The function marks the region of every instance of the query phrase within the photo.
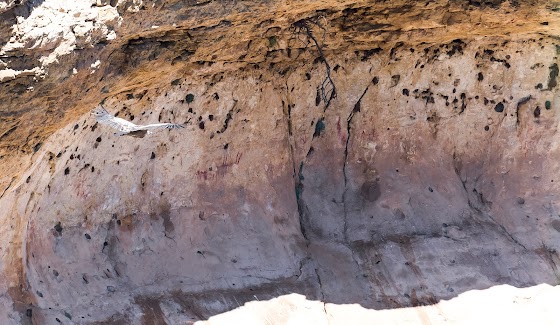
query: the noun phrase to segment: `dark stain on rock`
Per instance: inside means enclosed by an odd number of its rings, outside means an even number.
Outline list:
[[[494,108],[496,112],[503,112],[504,110],[504,104],[501,102],[500,102],[494,107],[496,108]]]
[[[534,109],[533,114],[535,118],[539,118],[541,114],[541,108],[538,106]]]
[[[234,104],[233,106],[228,112],[224,121],[223,125],[221,129],[216,132],[218,133],[224,133],[227,129],[232,118],[233,111],[237,103],[237,100],[234,100]]]
[[[142,310],[141,325],[167,325],[167,322],[165,321],[165,317],[159,303],[158,299],[149,297],[135,297],[134,303],[138,305]]]
[[[418,296],[417,291],[414,287],[411,292],[410,297],[410,303],[412,307],[423,306],[427,306],[436,304],[438,301],[433,295],[429,294],[421,296]]]
[[[33,145],[33,150],[34,154],[36,152],[41,148],[42,144],[40,141],[39,143],[37,143],[34,147]]]
[[[551,222],[551,224],[552,228],[559,232],[560,232],[560,220],[558,219],[556,219]]]
[[[557,82],[556,78],[558,77],[559,73],[559,68],[557,64],[555,63],[549,67],[549,75],[548,86],[548,90],[552,90],[553,88],[557,86]]]
[[[361,196],[366,200],[372,202],[376,202],[374,201],[378,200],[381,195],[381,191],[380,186],[377,180],[375,181],[368,181],[362,184],[360,191]]]
[[[315,129],[313,134],[313,138],[319,137],[324,129],[325,129],[325,125],[324,118],[320,118],[315,125]]]
[[[63,227],[61,226],[61,222],[57,222],[54,227],[54,230],[59,234],[57,235],[61,235],[62,231],[63,231]]]
[[[407,217],[406,216],[402,211],[402,210],[398,208],[394,210],[393,213],[397,219],[402,220],[403,220]]]
[[[274,223],[280,225],[284,225],[288,224],[289,219],[285,217],[283,217],[279,215],[275,215],[273,219]]]
[[[383,49],[379,47],[376,48],[363,51],[362,58],[361,56],[361,61],[366,61],[373,55],[381,52]]]
[[[401,77],[399,76],[401,75],[392,75],[391,78],[391,83],[390,87],[392,87],[396,86],[399,82]]]
[[[520,117],[519,112],[522,106],[527,103],[532,99],[532,97],[531,95],[521,98],[518,102],[516,108],[516,124],[519,125],[520,123]],[[538,114],[540,115],[540,108]],[[537,117],[539,116],[534,116]]]
[[[121,227],[119,228],[122,230],[130,231],[133,229],[134,225],[134,220],[135,220],[133,215],[127,215],[118,220],[119,222],[120,220],[120,225],[117,221],[117,225]]]
[[[171,216],[170,209],[171,207],[169,203],[165,201],[164,201],[159,204],[159,209],[160,209],[159,213],[163,221],[164,231],[164,232],[166,236],[170,236],[170,234],[174,232],[175,228],[173,223],[171,220]]]

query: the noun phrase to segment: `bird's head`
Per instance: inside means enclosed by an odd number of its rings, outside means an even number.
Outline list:
[[[109,114],[107,110],[101,105],[95,107],[90,114],[95,116],[96,117],[101,117],[106,115]]]

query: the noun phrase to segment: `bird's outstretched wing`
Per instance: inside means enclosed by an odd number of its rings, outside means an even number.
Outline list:
[[[95,115],[97,122],[107,125],[116,129],[121,133],[121,135],[134,133],[141,134],[137,131],[144,131],[142,138],[146,131],[149,135],[151,133],[150,130],[162,128],[171,129],[175,129],[184,128],[184,125],[169,123],[162,123],[143,125],[137,125],[129,121],[116,117],[108,112],[101,104],[93,110],[91,114]]]
[[[184,128],[184,125],[169,123],[158,123],[154,124],[142,125],[137,125],[136,128],[136,130],[151,130],[161,128],[171,129],[175,129]]]

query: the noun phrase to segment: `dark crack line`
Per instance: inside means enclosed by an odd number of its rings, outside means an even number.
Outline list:
[[[560,275],[558,267],[555,262],[552,254],[556,252],[553,250],[548,249],[544,242],[542,242],[542,244],[541,249],[542,249],[545,256],[546,262],[548,263],[552,270],[556,278],[560,281]]]
[[[343,233],[344,242],[346,243],[348,242],[347,233],[347,216],[346,199],[348,180],[347,170],[348,156],[348,151],[349,141],[351,137],[351,124],[354,117],[356,113],[360,112],[361,108],[361,101],[367,92],[373,80],[367,85],[367,86],[358,100],[354,106],[351,112],[347,118],[347,138],[345,143],[344,156],[343,172],[344,184],[344,189],[342,197],[343,211],[344,222]]]
[[[286,103],[282,100],[282,111],[286,119],[287,129],[288,134],[287,138],[290,152],[290,158],[292,162],[293,173],[296,201],[298,213],[300,227],[300,231],[305,240],[309,240],[306,231],[305,227],[304,212],[304,204],[301,198],[302,193],[303,189],[302,176],[302,171],[303,165],[300,166],[299,171],[296,167],[296,164],[294,152],[294,146],[292,140],[292,127],[291,106],[290,102],[287,97],[290,91],[290,89],[286,80],[285,84],[286,90]]]
[[[2,198],[11,186],[16,178],[14,177],[13,177],[8,185],[4,190],[0,196],[0,198]]]
[[[453,167],[457,176],[462,185],[467,197],[467,202],[470,208],[476,212],[481,216],[486,216],[490,220],[493,225],[498,227],[501,231],[503,235],[513,242],[521,247],[525,250],[528,248],[520,242],[501,224],[494,219],[490,213],[483,211],[473,203],[468,191],[467,187],[466,182],[461,179],[460,172],[456,166]],[[482,206],[487,204],[482,196],[482,193],[479,193]],[[478,180],[480,176],[476,178],[475,182]],[[454,160],[455,158],[455,152],[454,154]]]
[[[361,267],[359,263],[358,262],[358,261],[355,256],[355,250],[351,248],[353,247],[348,247],[348,249],[349,249],[351,253],[351,257],[354,262],[357,266],[358,270],[361,270]]]
[[[513,242],[521,247],[525,250],[528,248],[521,243],[501,224],[494,219],[490,214],[483,211],[473,203],[468,191],[466,184],[466,181],[463,181],[460,176],[459,171],[455,168],[456,173],[459,179],[462,184],[462,186],[466,193],[467,198],[467,202],[470,208],[476,212],[481,216],[484,216],[488,218],[494,226],[497,226],[501,231],[503,235]],[[482,201],[481,204],[485,204]]]
[[[169,236],[166,231],[163,231],[164,235],[164,237],[169,239],[173,241],[177,246],[177,243],[175,239],[174,238],[174,237]]]
[[[321,278],[318,272],[318,269],[316,268],[314,268],[314,271],[317,278],[317,283],[318,281],[321,296],[321,300],[324,301],[324,292],[323,290]]]
[[[533,96],[529,95],[525,97],[524,97],[519,100],[517,104],[515,113],[516,117],[516,126],[517,128],[520,124],[520,118],[519,114],[521,107],[532,99],[532,97]]]
[[[525,250],[528,250],[526,246],[525,246],[521,243],[501,224],[496,221],[490,214],[486,213],[482,214],[485,215],[497,226],[502,230],[503,234],[516,244],[520,246]]]
[[[299,261],[299,272],[300,273],[296,274],[296,281],[300,281],[299,280],[303,274],[303,269],[306,263],[313,260],[308,256]]]
[[[516,239],[505,227],[494,219],[491,214],[487,213],[483,211],[473,203],[467,191],[467,198],[469,207],[476,211],[480,216],[484,216],[488,218],[494,226],[496,226],[501,230],[502,234],[514,243],[518,245],[524,249],[525,250],[527,250],[527,247],[525,246]],[[466,190],[466,186],[467,185],[463,184],[465,190]]]

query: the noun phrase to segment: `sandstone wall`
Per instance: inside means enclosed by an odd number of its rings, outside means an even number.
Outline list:
[[[303,305],[331,320],[344,320],[344,304],[358,304],[364,309],[383,310],[435,304],[468,292],[506,284],[520,288],[559,283],[560,244],[558,115],[560,100],[557,90],[559,41],[553,32],[558,28],[558,7],[552,2],[453,1],[372,3],[351,1],[267,2],[79,2],[73,6],[46,0],[0,5],[3,18],[0,81],[1,214],[1,323],[56,323],[179,324],[202,320],[257,301],[274,299],[282,309],[295,310]],[[163,122],[186,123],[187,129],[163,131],[141,138],[115,136],[113,130],[97,123],[88,111],[101,101],[110,112],[138,124]],[[320,91],[329,66],[336,95],[327,107]],[[286,313],[277,311],[271,323],[287,323]],[[38,22],[53,18],[61,23],[55,28]],[[287,299],[294,293],[305,295],[307,301]]]

